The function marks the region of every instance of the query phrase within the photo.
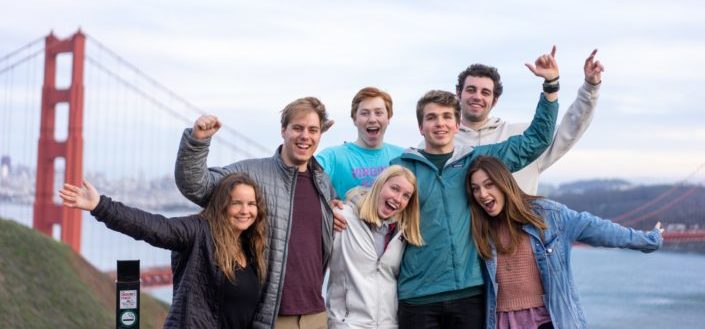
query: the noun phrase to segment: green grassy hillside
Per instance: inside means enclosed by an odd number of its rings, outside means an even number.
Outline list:
[[[113,280],[90,265],[80,256],[73,253],[69,247],[53,240],[36,231],[9,220],[0,219],[0,328],[115,328],[115,284]],[[141,302],[141,328],[161,328],[169,306],[142,293]]]

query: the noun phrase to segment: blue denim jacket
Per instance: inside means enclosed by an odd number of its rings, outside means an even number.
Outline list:
[[[559,203],[541,198],[532,203],[534,212],[543,217],[547,225],[542,238],[540,231],[531,225],[524,225],[523,230],[529,235],[544,290],[544,303],[550,314],[554,327],[562,329],[573,328],[587,328],[587,324],[574,283],[571,266],[570,254],[573,242],[580,242],[593,246],[628,248],[645,252],[656,251],[662,245],[662,237],[657,229],[645,232],[623,227],[608,220],[602,219],[586,212],[576,212]],[[486,291],[486,329],[496,329],[496,305],[497,293],[496,270],[496,251],[492,245],[493,258],[485,261]]]

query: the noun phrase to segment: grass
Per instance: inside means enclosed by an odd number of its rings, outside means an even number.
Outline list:
[[[115,285],[113,280],[93,267],[80,256],[75,254],[69,247],[38,232],[12,221],[0,219],[0,328],[115,328]],[[169,306],[142,293],[140,314],[141,328],[161,328]]]

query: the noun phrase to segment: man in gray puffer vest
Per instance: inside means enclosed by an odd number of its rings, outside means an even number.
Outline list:
[[[268,231],[269,238],[267,251],[268,269],[267,278],[253,323],[254,328],[325,328],[327,323],[326,309],[321,292],[324,273],[329,261],[332,248],[333,230],[333,214],[329,204],[335,193],[328,177],[313,157],[324,129],[323,124],[327,122],[327,114],[324,105],[313,96],[296,100],[285,107],[281,115],[281,132],[283,143],[271,158],[250,159],[237,162],[224,167],[208,168],[206,162],[211,138],[221,126],[216,116],[206,115],[199,118],[191,129],[186,129],[182,136],[175,167],[176,184],[183,195],[198,205],[205,206],[218,180],[231,172],[246,172],[255,180],[264,195],[268,210]]]

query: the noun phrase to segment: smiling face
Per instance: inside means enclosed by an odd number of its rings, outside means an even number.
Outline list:
[[[384,135],[389,124],[389,117],[385,102],[381,97],[364,98],[359,104],[353,122],[358,131],[358,136],[356,144],[362,147],[370,149],[380,148],[382,146]]]
[[[488,77],[481,77],[467,76],[462,89],[459,94],[462,122],[467,126],[472,127],[478,124],[484,124],[488,117],[491,110],[496,102],[494,95],[494,82]]]
[[[234,226],[236,231],[239,233],[246,231],[255,221],[257,217],[258,211],[255,191],[253,187],[245,184],[237,184],[230,192],[230,202],[227,208],[227,217],[230,223]]]
[[[307,164],[317,148],[321,135],[321,124],[318,114],[313,111],[305,111],[295,116],[281,131],[284,142],[281,153],[282,159],[287,166],[296,166],[300,172],[306,171]]]
[[[381,189],[377,199],[377,213],[380,218],[384,220],[395,216],[404,210],[407,206],[414,193],[414,185],[403,176],[398,175],[388,179],[384,184]]]
[[[471,191],[474,199],[487,214],[492,217],[495,217],[503,211],[505,204],[505,195],[489,177],[485,171],[481,169],[479,169],[472,174],[471,179]]]
[[[424,136],[425,144],[424,150],[429,153],[434,154],[445,154],[453,151],[453,139],[458,130],[458,123],[455,117],[455,111],[453,107],[445,106],[434,103],[427,103],[423,109],[422,120],[420,128],[420,132]]]

